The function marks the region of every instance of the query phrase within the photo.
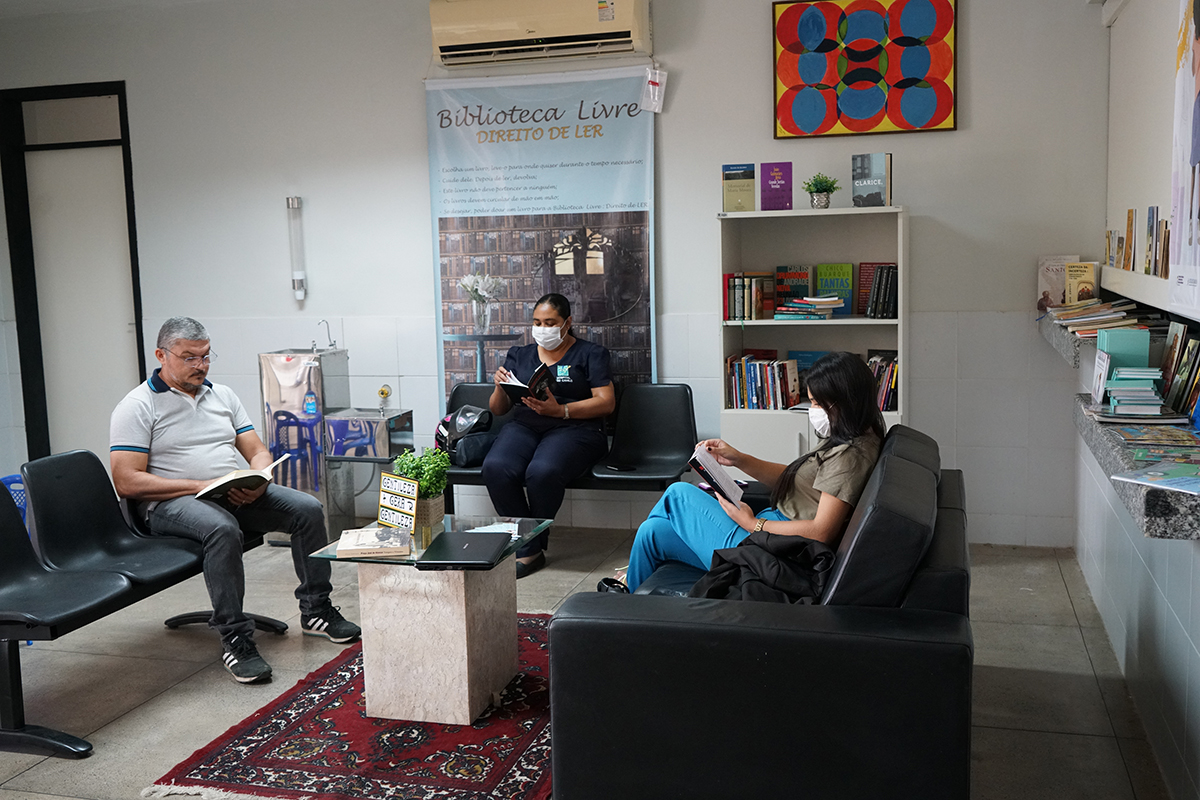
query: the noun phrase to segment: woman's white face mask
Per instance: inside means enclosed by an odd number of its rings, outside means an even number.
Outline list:
[[[814,404],[810,407],[809,414],[809,419],[812,426],[817,435],[822,438],[827,438],[830,433],[830,422],[826,411],[820,406]]]
[[[548,351],[552,351],[558,348],[564,340],[563,327],[541,326],[534,326],[532,329],[532,334],[536,343],[544,349]]]

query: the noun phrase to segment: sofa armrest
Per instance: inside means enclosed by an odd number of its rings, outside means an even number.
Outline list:
[[[553,783],[556,800],[599,798],[711,798],[803,796],[807,798],[968,798],[969,778],[972,646],[969,622],[958,615],[932,611],[776,604],[587,592],[567,599],[549,624]]]

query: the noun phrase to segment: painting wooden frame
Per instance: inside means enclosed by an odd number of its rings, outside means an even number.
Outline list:
[[[781,0],[773,4],[774,137],[778,139],[824,136],[956,129],[956,34],[957,0]]]

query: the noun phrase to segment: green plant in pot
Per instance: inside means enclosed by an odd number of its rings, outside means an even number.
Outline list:
[[[442,522],[445,511],[444,497],[450,460],[446,451],[431,448],[427,448],[419,455],[414,451],[406,451],[394,459],[393,472],[418,483],[418,499],[416,505],[416,525],[418,529],[428,529]]]
[[[803,183],[803,189],[810,194],[812,208],[817,209],[828,208],[830,203],[830,195],[841,188],[836,179],[819,172]]]

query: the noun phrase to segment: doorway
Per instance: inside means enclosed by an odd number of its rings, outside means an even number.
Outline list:
[[[0,160],[10,255],[28,459],[79,448],[92,450],[107,464],[109,414],[117,402],[146,375],[128,129],[124,82],[0,91]]]

